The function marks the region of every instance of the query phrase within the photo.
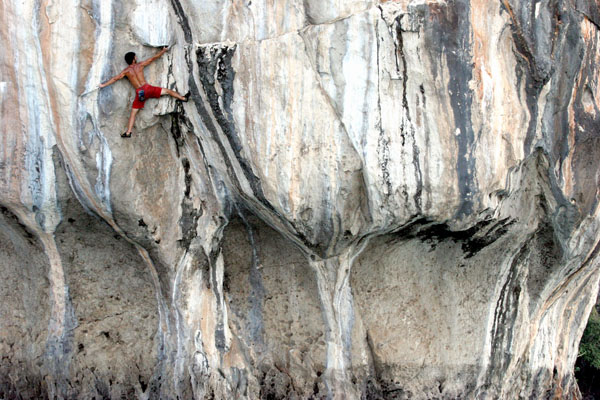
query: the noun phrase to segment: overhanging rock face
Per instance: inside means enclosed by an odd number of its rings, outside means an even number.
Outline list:
[[[355,0],[219,1],[7,0],[0,5],[0,259],[0,398],[400,398],[577,398],[579,393],[572,373],[579,343],[598,285],[600,126],[600,5],[599,1],[467,0]],[[192,94],[188,103],[152,99],[138,116],[132,139],[122,139],[134,93],[125,80],[98,91],[96,86],[125,67],[122,56],[132,50],[145,59],[166,43],[172,49],[145,71],[149,83]]]

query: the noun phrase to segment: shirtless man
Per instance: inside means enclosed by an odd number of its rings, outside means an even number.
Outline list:
[[[149,58],[138,63],[135,53],[129,51],[125,56],[125,61],[130,65],[120,73],[106,82],[99,85],[99,89],[105,87],[125,77],[127,77],[136,90],[136,96],[132,108],[127,129],[127,131],[121,134],[121,137],[127,138],[131,137],[133,127],[137,112],[144,107],[145,100],[149,98],[158,98],[163,95],[167,94],[180,100],[186,102],[187,98],[172,90],[166,88],[162,88],[149,85],[146,81],[143,72],[144,68],[154,61],[162,56],[169,48],[165,47],[157,54]]]

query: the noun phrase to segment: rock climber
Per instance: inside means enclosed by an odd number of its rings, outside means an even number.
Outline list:
[[[144,68],[163,55],[169,49],[165,46],[160,52],[153,56],[138,63],[136,54],[132,52],[125,53],[125,60],[129,66],[106,82],[99,85],[99,89],[105,87],[125,77],[127,77],[130,82],[134,87],[136,91],[136,96],[133,103],[128,125],[126,132],[122,133],[120,137],[127,138],[131,137],[133,127],[137,112],[144,107],[146,99],[151,98],[158,98],[163,95],[167,94],[186,103],[189,95],[185,97],[170,89],[152,86],[147,83],[144,76]]]

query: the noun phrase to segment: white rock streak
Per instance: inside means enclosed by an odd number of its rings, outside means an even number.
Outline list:
[[[131,26],[135,35],[142,44],[156,47],[172,45],[172,33],[173,29],[171,22],[167,0],[135,0],[136,5],[131,16]]]

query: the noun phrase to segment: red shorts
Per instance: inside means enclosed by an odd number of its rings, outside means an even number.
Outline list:
[[[153,98],[160,98],[162,88],[149,85],[150,84],[146,84],[135,90],[136,94],[135,99],[132,106],[133,109],[140,109],[144,108],[145,100],[140,102],[139,97],[139,93],[142,89],[144,92],[144,99]]]

